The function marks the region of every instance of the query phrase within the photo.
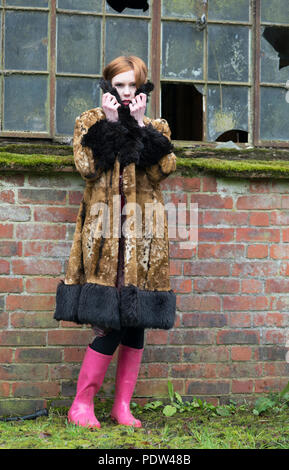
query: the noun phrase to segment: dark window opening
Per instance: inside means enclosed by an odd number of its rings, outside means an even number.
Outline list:
[[[161,94],[161,116],[167,120],[170,126],[172,133],[171,138],[174,140],[203,141],[203,115],[202,94],[198,92],[194,85],[184,84],[174,84],[162,83]]]
[[[270,43],[278,54],[279,58],[279,69],[280,69],[289,65],[289,27],[271,26],[266,26],[263,33],[263,37]]]
[[[241,143],[248,142],[248,132],[241,130],[236,129],[232,129],[225,132],[219,136],[216,140],[218,142],[223,142],[230,141],[238,143],[238,142]]]

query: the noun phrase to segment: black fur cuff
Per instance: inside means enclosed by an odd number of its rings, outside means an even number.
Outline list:
[[[141,128],[143,149],[141,152],[139,161],[138,166],[143,169],[151,166],[157,163],[164,156],[170,153],[174,150],[173,144],[169,140],[169,139],[160,132],[155,129],[151,124],[147,124],[149,125]]]

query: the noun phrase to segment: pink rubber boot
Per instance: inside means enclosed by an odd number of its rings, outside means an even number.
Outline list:
[[[113,407],[111,413],[111,418],[119,424],[124,425],[138,427],[142,426],[141,421],[135,418],[130,411],[130,403],[136,383],[140,367],[142,355],[144,349],[136,349],[120,344],[119,349],[116,377],[115,396]]]
[[[105,355],[94,350],[88,346],[84,357],[78,378],[77,387],[77,392],[71,407],[68,413],[68,422],[73,423],[77,425],[91,428],[95,427],[100,428],[101,426],[94,413],[94,397],[102,385],[107,369],[112,359],[112,355]]]

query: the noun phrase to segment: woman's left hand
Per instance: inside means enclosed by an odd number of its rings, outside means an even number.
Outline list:
[[[130,114],[134,117],[140,126],[143,127],[144,125],[143,120],[146,108],[147,95],[145,93],[141,93],[137,95],[136,96],[136,97],[132,99],[132,101],[129,105],[130,110]]]

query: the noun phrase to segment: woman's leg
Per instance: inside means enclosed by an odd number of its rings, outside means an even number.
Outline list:
[[[96,337],[92,344],[88,346],[80,371],[77,384],[77,392],[74,400],[68,414],[68,421],[77,425],[88,427],[101,427],[99,422],[95,416],[94,411],[94,397],[99,390],[102,384],[108,367],[111,361],[113,354],[121,339],[121,332],[113,330],[106,330],[95,329]]]
[[[119,349],[116,377],[115,396],[113,407],[111,413],[111,417],[119,424],[137,427],[141,427],[141,421],[134,418],[130,411],[130,403],[135,387],[140,367],[144,346],[144,329],[140,328],[125,328],[123,332]]]

